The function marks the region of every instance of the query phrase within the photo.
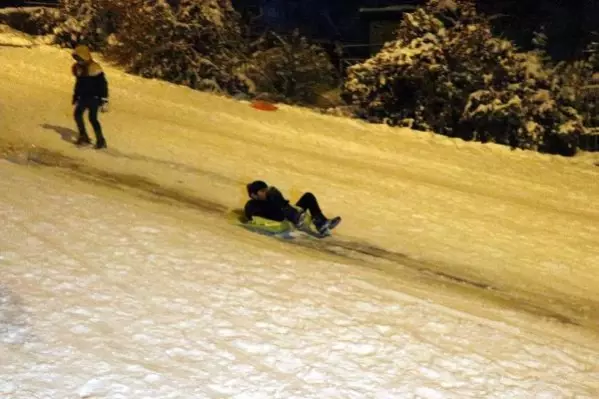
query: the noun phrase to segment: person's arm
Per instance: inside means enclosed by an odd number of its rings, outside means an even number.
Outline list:
[[[252,221],[253,217],[255,213],[255,208],[254,203],[253,201],[249,201],[245,204],[244,209],[244,214],[246,221]]]
[[[108,82],[106,78],[105,73],[102,72],[99,76],[98,78],[100,83],[100,88],[101,98],[104,103],[108,102],[109,94],[108,86]]]
[[[88,74],[93,80],[93,95],[98,97],[101,101],[102,105],[108,102],[108,83],[104,72],[100,65],[93,61],[88,67]]]
[[[77,66],[76,64],[72,66],[72,72],[76,79],[75,85],[74,86],[72,100],[72,104],[74,104],[78,102],[80,96],[81,86],[80,80],[77,73]]]
[[[268,188],[267,195],[267,200],[281,208],[286,207],[289,203],[289,201],[285,199],[281,192],[276,188],[276,187],[272,186]]]

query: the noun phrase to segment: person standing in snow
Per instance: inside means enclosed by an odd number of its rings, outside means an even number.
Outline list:
[[[245,205],[244,212],[247,219],[251,221],[254,216],[266,218],[271,220],[280,221],[288,220],[294,224],[297,229],[303,227],[306,215],[306,211],[309,211],[314,225],[320,234],[324,234],[328,230],[335,228],[341,221],[341,217],[336,217],[332,219],[327,219],[324,215],[315,196],[309,192],[304,193],[294,206],[290,205],[289,202],[276,187],[267,185],[264,181],[257,180],[246,185],[248,194],[251,199]]]
[[[93,60],[91,53],[88,47],[84,45],[79,45],[75,49],[72,55],[76,62],[72,67],[72,72],[76,79],[72,101],[75,106],[74,113],[74,118],[78,128],[79,136],[75,144],[78,145],[86,145],[91,143],[87,133],[83,117],[84,112],[88,110],[88,118],[93,128],[96,138],[96,143],[95,148],[99,149],[107,147],[106,141],[103,135],[101,126],[98,117],[98,111],[106,112],[108,101],[108,83],[104,73],[100,65]]]

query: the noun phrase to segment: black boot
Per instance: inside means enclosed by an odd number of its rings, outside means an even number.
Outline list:
[[[107,145],[105,140],[103,139],[101,140],[99,140],[96,142],[95,149],[102,149],[107,148]]]
[[[80,146],[87,145],[91,144],[90,138],[86,135],[80,135],[78,139],[76,140],[75,145]]]
[[[313,218],[313,223],[317,230],[320,234],[324,234],[329,231],[335,228],[341,221],[341,217],[338,216],[331,219],[327,219],[326,217],[322,216],[318,216]]]

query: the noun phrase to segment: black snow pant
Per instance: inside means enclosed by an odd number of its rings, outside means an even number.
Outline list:
[[[98,112],[101,105],[99,98],[80,98],[78,101],[74,111],[74,116],[78,129],[80,139],[89,139],[83,118],[83,114],[87,109],[89,111],[88,118],[93,128],[96,137],[97,143],[105,143],[105,139],[103,135],[101,126],[98,117]]]
[[[315,196],[312,193],[308,192],[303,194],[301,198],[297,201],[296,206],[297,206],[304,210],[308,210],[313,219],[317,219],[324,218],[324,216],[322,212],[318,202]]]
[[[270,201],[252,199],[246,203],[244,211],[245,215],[248,220],[251,220],[253,216],[261,217],[277,221],[283,221],[288,218],[288,210]],[[323,219],[324,217],[320,207],[316,198],[312,193],[307,192],[297,201],[296,206],[304,210],[308,210],[310,213],[313,219]]]

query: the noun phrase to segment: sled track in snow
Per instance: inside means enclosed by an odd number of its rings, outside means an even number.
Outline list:
[[[565,324],[580,326],[597,330],[597,325],[592,322],[593,317],[587,314],[582,314],[579,309],[566,302],[562,304],[556,303],[556,298],[537,298],[534,303],[528,298],[515,292],[503,291],[490,285],[441,271],[443,265],[434,264],[354,239],[333,236],[322,239],[307,239],[285,240],[286,245],[295,245],[311,251],[315,251],[387,273],[396,274],[399,279],[409,271],[415,272],[420,280],[428,281],[433,285],[457,285],[473,294],[499,301],[513,308],[521,310]],[[60,169],[81,180],[103,185],[110,188],[123,190],[142,198],[152,201],[191,208],[214,215],[224,215],[230,210],[223,205],[174,188],[165,187],[145,177],[133,174],[109,172],[86,164],[84,162],[44,148],[3,145],[0,144],[0,157],[17,164],[26,165],[36,165]],[[125,154],[110,151],[108,155],[130,157]],[[554,309],[542,305],[553,303]],[[599,303],[594,307],[599,310]]]

